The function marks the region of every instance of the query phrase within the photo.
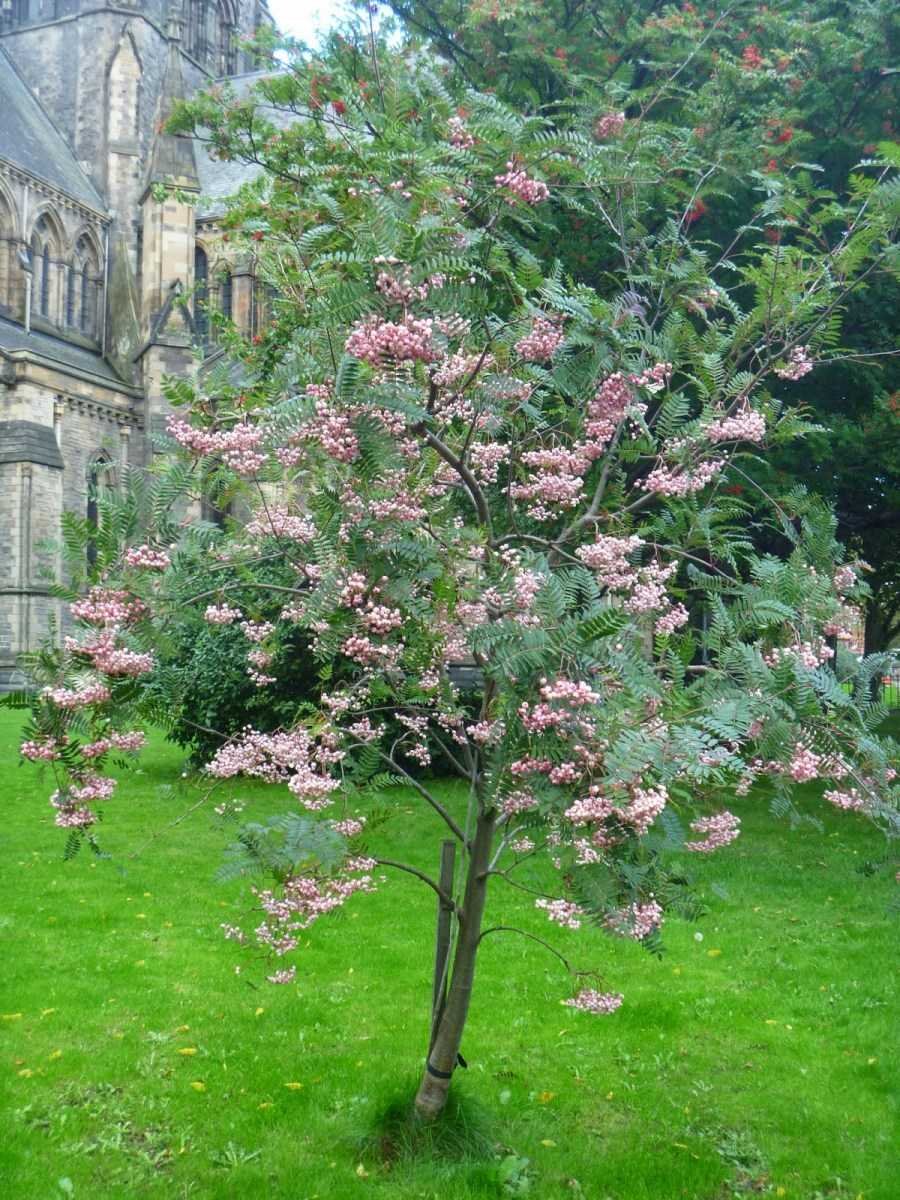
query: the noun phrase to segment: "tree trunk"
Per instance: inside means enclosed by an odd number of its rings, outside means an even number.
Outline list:
[[[495,813],[479,816],[471,849],[462,907],[458,915],[459,928],[450,985],[443,1011],[439,1015],[431,1049],[415,1102],[416,1113],[425,1120],[434,1120],[441,1114],[447,1102],[452,1074],[457,1064],[463,1034],[469,1010],[488,883],[488,875],[495,825]]]
[[[888,639],[887,623],[884,618],[882,611],[874,596],[867,605],[865,616],[864,647],[864,655],[868,655],[881,652],[888,649]]]
[[[869,601],[866,608],[864,634],[864,655],[867,656],[885,651],[890,640],[883,612],[874,595]],[[883,688],[880,674],[870,681],[866,690],[868,694],[861,698],[875,703],[880,697]]]

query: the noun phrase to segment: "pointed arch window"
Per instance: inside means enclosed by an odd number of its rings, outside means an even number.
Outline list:
[[[194,322],[197,340],[201,347],[207,348],[209,341],[208,292],[208,260],[205,250],[200,246],[195,246],[194,267],[195,284],[194,289]]]
[[[237,39],[237,22],[234,7],[230,0],[219,0],[216,13],[216,55],[215,70],[218,75],[228,76],[236,73],[238,64]]]
[[[223,270],[220,275],[219,288],[219,310],[224,318],[230,321],[233,317],[233,282],[231,273],[227,270]]]
[[[39,219],[35,226],[31,241],[31,263],[33,275],[32,288],[32,311],[36,314],[51,320],[59,320],[56,304],[55,286],[59,251],[54,227],[45,213]]]
[[[185,48],[190,55],[202,63],[206,60],[208,53],[208,42],[207,29],[209,13],[208,0],[185,0],[184,15],[184,40]]]
[[[88,467],[86,503],[86,516],[92,531],[86,550],[86,555],[89,566],[93,567],[97,563],[98,549],[96,533],[101,527],[103,514],[102,503],[104,496],[110,492],[114,485],[113,464],[107,452],[100,452],[92,460]]]
[[[71,328],[75,326],[76,322],[76,308],[77,278],[75,268],[70,265],[68,272],[66,286],[66,305],[65,322],[67,326]]]
[[[77,240],[68,271],[66,294],[66,325],[90,337],[97,337],[99,304],[102,289],[102,279],[99,255],[93,242],[87,235],[83,235]]]
[[[28,21],[29,17],[29,0],[0,0],[0,32],[4,32]]]
[[[259,276],[255,276],[253,282],[252,326],[251,331],[253,335],[263,334],[275,316],[275,303],[277,296],[276,288],[269,282],[262,280]]]
[[[0,194],[0,311],[9,312],[14,308],[15,296],[14,296],[17,262],[12,210],[2,194]]]

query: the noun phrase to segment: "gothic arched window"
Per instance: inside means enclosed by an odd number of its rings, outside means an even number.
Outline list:
[[[89,565],[94,566],[97,560],[98,552],[96,533],[101,527],[102,519],[102,499],[114,486],[113,464],[106,452],[100,452],[90,461],[87,476],[86,516],[94,534],[88,542],[86,553]]]
[[[100,257],[95,244],[87,235],[82,235],[76,243],[73,267],[78,273],[79,298],[78,309],[78,326],[82,332],[92,337],[96,337],[100,323],[99,312],[103,281]]]
[[[10,312],[14,309],[16,271],[22,272],[18,267],[16,253],[15,230],[12,210],[2,194],[0,194],[0,311]]]
[[[270,283],[263,280],[256,276],[253,281],[253,300],[251,316],[252,325],[251,330],[253,335],[263,334],[275,316],[275,302],[277,295],[275,287]]]
[[[60,251],[59,240],[51,220],[47,214],[43,214],[36,223],[31,240],[32,294],[32,312],[54,321],[58,319],[57,300],[57,277]]]
[[[194,273],[195,278],[193,311],[196,335],[199,345],[204,348],[208,347],[209,337],[208,297],[208,259],[206,253],[201,246],[195,246]]]
[[[28,21],[29,15],[29,0],[0,0],[0,33]]]
[[[72,259],[68,266],[66,289],[66,325],[79,330],[88,336],[95,337],[99,323],[98,318],[99,299],[102,291],[102,280],[99,256],[91,239],[85,234],[77,240]]]
[[[221,76],[228,76],[237,73],[237,22],[233,4],[228,0],[219,0],[216,12],[216,50],[215,73]]]
[[[204,62],[208,55],[209,40],[207,31],[209,11],[209,0],[185,0],[184,15],[185,19],[184,36],[184,42],[186,51],[200,62]]]
[[[229,271],[225,270],[220,273],[219,280],[219,310],[223,316],[230,321],[233,316],[233,285],[232,276]]]

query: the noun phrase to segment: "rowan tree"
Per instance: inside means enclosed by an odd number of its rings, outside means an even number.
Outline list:
[[[752,462],[805,433],[790,398],[835,338],[847,291],[896,256],[897,190],[889,146],[849,181],[846,203],[799,174],[789,192],[799,231],[789,247],[751,238],[739,255],[710,254],[693,236],[700,181],[716,174],[702,142],[651,116],[631,121],[615,108],[572,116],[565,127],[463,88],[422,54],[337,42],[326,58],[299,59],[243,98],[222,87],[186,106],[175,128],[206,138],[215,154],[257,166],[225,222],[229,238],[253,246],[278,294],[272,326],[250,344],[229,338],[241,385],[171,380],[170,462],[113,502],[93,576],[73,615],[83,626],[44,662],[40,694],[23,753],[57,771],[56,823],[70,831],[70,848],[96,842],[99,811],[115,782],[102,769],[111,751],[138,748],[140,734],[123,727],[129,699],[153,665],[153,643],[189,606],[246,637],[250,678],[265,689],[275,640],[289,631],[308,639],[319,666],[321,698],[291,727],[229,738],[205,767],[211,778],[286,782],[297,808],[242,828],[232,861],[235,870],[268,869],[272,877],[251,894],[258,913],[225,935],[273,963],[266,969],[273,984],[294,985],[300,936],[321,915],[382,884],[381,872],[410,872],[437,895],[447,926],[416,1109],[424,1119],[441,1113],[458,1062],[479,958],[486,937],[526,935],[552,949],[552,927],[590,925],[656,950],[667,909],[679,910],[672,850],[708,854],[728,846],[755,781],[765,778],[776,812],[792,814],[798,781],[824,780],[824,802],[893,826],[891,751],[875,733],[885,711],[864,698],[880,660],[836,665],[833,644],[862,588],[823,507],[795,489],[782,497],[759,488]],[[369,853],[365,814],[390,801],[392,783],[402,782],[433,815],[434,863],[452,846],[457,867],[441,874]],[[533,246],[553,247],[555,213],[578,214],[606,229],[617,258],[599,286],[587,283]],[[624,1001],[588,945],[566,1003],[586,1014],[610,1014]],[[496,887],[529,889],[547,918],[547,938],[491,924],[489,902]],[[224,531],[184,518],[184,494],[240,504]],[[467,785],[467,803],[452,804],[423,771],[437,757]],[[760,219],[785,201],[783,187],[756,176]],[[766,522],[784,553],[759,553],[748,522]],[[70,521],[69,542],[80,554],[90,530]],[[687,196],[672,162],[698,181]]]

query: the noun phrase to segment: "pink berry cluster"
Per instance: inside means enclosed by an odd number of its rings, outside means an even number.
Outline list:
[[[309,518],[292,514],[286,506],[275,504],[259,509],[256,514],[244,527],[246,534],[250,537],[272,537],[281,538],[299,543],[306,543],[312,540],[315,535],[315,525]]]
[[[783,647],[776,647],[764,654],[763,659],[769,666],[776,666],[783,661],[794,661],[811,670],[823,664],[834,656],[834,652],[821,636],[811,640],[797,641],[790,645]]]
[[[601,453],[612,437],[619,423],[634,400],[633,387],[619,371],[602,381],[588,406],[585,434],[587,440],[598,447]]]
[[[691,829],[696,833],[705,835],[702,841],[685,841],[685,849],[698,853],[711,853],[732,843],[739,836],[741,823],[739,818],[726,809],[716,814],[696,820],[691,823]]]
[[[107,702],[111,697],[110,688],[105,684],[99,681],[86,683],[73,689],[62,687],[44,689],[42,695],[57,707],[66,710],[72,710],[80,708],[86,708]]]
[[[822,761],[822,757],[803,744],[798,744],[794,749],[789,768],[789,774],[796,783],[804,783],[818,778]]]
[[[644,940],[660,928],[663,918],[663,908],[652,899],[645,904],[633,903],[624,908],[618,909],[608,914],[605,920],[605,925],[610,932],[639,941]]]
[[[575,903],[560,899],[549,899],[541,897],[535,900],[535,907],[545,911],[549,920],[565,928],[576,930],[581,927],[581,918],[584,914],[583,909]]]
[[[682,603],[676,603],[666,612],[657,619],[654,626],[655,633],[659,636],[669,636],[688,622],[689,618],[689,612]]]
[[[643,388],[653,394],[657,393],[667,387],[671,379],[673,368],[670,362],[661,362],[629,376],[630,382],[637,387]]]
[[[223,779],[243,775],[264,779],[269,782],[287,781],[289,788],[307,808],[317,810],[329,802],[329,797],[340,785],[339,781],[324,772],[334,757],[324,744],[316,742],[304,728],[266,734],[247,728],[238,736],[219,749],[206,768],[208,774]]]
[[[381,271],[377,274],[375,282],[376,289],[389,301],[406,306],[415,301],[424,301],[432,290],[438,290],[446,284],[446,276],[441,273],[434,273],[421,283],[413,285],[408,266],[399,276],[386,271]]]
[[[509,446],[498,442],[479,442],[472,446],[469,453],[470,462],[473,473],[478,481],[483,484],[493,484],[497,482],[500,466],[509,460]]]
[[[168,554],[164,551],[154,549],[148,545],[143,545],[136,547],[132,547],[126,550],[124,558],[126,565],[137,568],[161,571],[167,569],[171,564],[171,560]]]
[[[655,468],[641,482],[640,486],[649,492],[672,497],[683,497],[700,491],[719,475],[725,465],[725,459],[710,459],[699,463],[693,468],[674,468],[661,464]]]
[[[300,934],[321,917],[343,906],[355,893],[375,891],[375,883],[369,871],[375,860],[346,858],[339,871],[329,876],[312,874],[289,876],[278,890],[253,889],[263,921],[253,930],[253,938],[257,946],[265,952],[279,958],[296,949],[300,941]],[[248,945],[250,939],[239,926],[223,923],[222,928],[225,937],[242,945]],[[296,967],[279,969],[268,977],[270,982],[282,984],[294,981]]]
[[[535,205],[548,199],[550,194],[548,186],[542,181],[529,177],[523,168],[517,167],[513,159],[506,163],[507,169],[506,173],[495,176],[495,183],[498,188],[507,188],[511,194],[507,199],[510,204],[516,203],[516,198],[530,205]]]
[[[706,437],[715,444],[725,441],[744,441],[758,444],[764,440],[766,432],[766,422],[762,414],[748,409],[731,416],[722,416],[710,423],[705,430]]]
[[[605,826],[629,827],[635,836],[642,836],[648,832],[653,823],[668,803],[668,792],[662,784],[654,787],[633,786],[625,804],[618,803],[601,789],[600,785],[592,785],[587,795],[575,801],[565,812],[566,819],[574,826],[597,826],[601,837],[599,845],[609,845],[611,833]]]
[[[146,606],[140,599],[121,589],[110,589],[97,586],[90,589],[86,596],[72,603],[70,611],[75,618],[88,624],[104,626],[117,626],[132,623],[142,618],[147,612]]]
[[[230,429],[217,430],[195,427],[173,415],[167,419],[167,432],[181,446],[197,456],[217,455],[231,469],[240,474],[254,475],[266,464],[268,456],[262,448],[263,438],[262,430],[246,421],[239,422]]]
[[[815,364],[809,353],[809,347],[799,346],[791,350],[787,363],[775,369],[775,374],[783,379],[793,381],[799,380],[812,371]]]
[[[555,516],[558,509],[569,509],[576,506],[582,498],[584,487],[583,477],[591,462],[583,453],[559,446],[526,452],[521,457],[522,464],[529,470],[527,481],[513,484],[509,493],[513,499],[526,502],[528,515],[537,520],[547,520]]]
[[[594,123],[594,134],[597,140],[606,140],[617,137],[621,134],[625,125],[626,119],[624,111],[606,113],[599,117]]]
[[[95,741],[86,744],[81,747],[81,752],[84,757],[89,759],[101,757],[113,749],[124,751],[136,751],[146,746],[146,735],[141,731],[130,731],[121,733],[112,733]]]
[[[500,805],[501,811],[506,818],[510,818],[523,812],[530,811],[536,808],[539,800],[530,792],[525,790],[516,790],[504,796]]]
[[[858,581],[856,571],[852,565],[844,564],[837,569],[834,575],[834,586],[839,595],[844,595],[855,587]]]
[[[438,356],[433,341],[433,322],[429,318],[421,319],[407,315],[401,322],[386,321],[374,315],[355,325],[345,342],[345,349],[352,356],[376,366],[380,366],[388,362],[414,361],[431,362]]]
[[[475,144],[475,138],[466,127],[463,118],[457,114],[448,118],[448,140],[455,148],[464,150],[471,149]]]
[[[537,362],[550,360],[565,338],[559,320],[551,320],[542,317],[534,320],[531,330],[515,343],[514,349],[524,362],[532,361]]]
[[[865,811],[871,807],[870,802],[866,796],[860,793],[858,788],[851,788],[842,790],[838,789],[829,789],[824,791],[824,799],[836,807],[845,811]]]
[[[242,618],[243,615],[240,609],[235,608],[224,603],[208,605],[204,613],[204,619],[209,623],[215,625],[229,625]]]
[[[622,1005],[624,997],[619,993],[602,993],[594,989],[581,989],[576,996],[563,1001],[564,1005],[581,1011],[599,1015],[610,1015]]]
[[[632,555],[644,545],[644,539],[636,535],[621,536],[599,535],[595,542],[578,547],[575,553],[584,564],[598,573],[604,586],[611,590],[627,590],[633,586],[637,570],[630,560]]]

